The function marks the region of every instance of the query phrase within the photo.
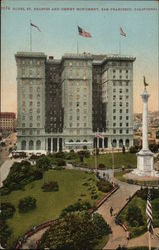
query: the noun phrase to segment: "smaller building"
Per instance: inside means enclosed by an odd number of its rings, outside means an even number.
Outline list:
[[[0,112],[0,132],[3,134],[13,132],[15,132],[16,128],[16,114],[12,112]]]

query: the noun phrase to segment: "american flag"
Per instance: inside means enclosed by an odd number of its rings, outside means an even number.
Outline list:
[[[147,203],[146,208],[147,222],[147,226],[148,230],[152,235],[153,233],[153,228],[152,221],[153,223],[152,212],[151,197],[150,193],[150,189],[148,189]]]
[[[80,36],[90,38],[92,37],[90,33],[86,32],[85,30],[78,26],[78,31]]]
[[[126,34],[120,26],[120,35],[127,37],[126,36]]]
[[[97,139],[98,138],[102,138],[103,140],[104,136],[103,135],[99,133],[100,134],[96,134]]]
[[[31,22],[30,21],[30,25],[34,27],[39,31],[41,32],[41,31],[38,26],[37,26]]]

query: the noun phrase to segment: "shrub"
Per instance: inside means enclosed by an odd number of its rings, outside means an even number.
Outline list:
[[[137,191],[137,196],[144,200],[147,200],[148,190],[148,188],[143,188],[145,189],[141,189]],[[150,190],[151,196],[151,200],[155,199],[159,197],[159,189],[154,189],[154,188]]]
[[[130,226],[134,227],[138,227],[139,226],[144,225],[142,213],[141,214],[141,209],[137,206],[134,204],[133,204],[129,206],[126,216],[126,220],[129,222]]]
[[[129,152],[132,153],[137,153],[139,151],[139,147],[137,146],[132,146],[129,148]]]
[[[0,219],[0,229],[1,227],[0,234],[0,242],[2,247],[5,247],[10,236],[11,236],[12,232],[11,230],[4,220]]]
[[[26,197],[22,199],[21,198],[18,205],[19,211],[20,213],[24,213],[34,209],[36,208],[36,199],[32,197],[28,196],[29,197]]]
[[[55,155],[56,158],[64,159],[65,157],[65,156],[64,152],[57,152]]]
[[[1,211],[0,218],[5,220],[6,219],[11,218],[13,215],[15,211],[15,208],[11,203],[7,202],[5,203],[1,203]]]
[[[80,201],[77,202],[73,205],[69,205],[69,206],[62,210],[61,217],[65,216],[68,212],[69,213],[79,211],[88,211],[91,207],[90,203],[86,201],[84,202],[78,202]]]
[[[45,183],[42,187],[43,191],[46,192],[54,191],[58,191],[59,189],[58,183],[56,181],[52,181],[48,183]]]
[[[107,192],[111,191],[113,187],[111,183],[110,184],[107,180],[101,179],[97,182],[97,186],[99,191],[107,193]]]
[[[105,169],[106,168],[104,164],[102,163],[101,162],[98,166],[99,169]]]
[[[101,215],[97,213],[94,213],[93,216],[93,223],[95,224],[98,236],[98,238],[100,238],[104,236],[105,235],[110,233],[110,229],[109,225],[105,221]]]
[[[66,161],[62,159],[58,159],[57,164],[59,166],[65,166],[66,165]]]

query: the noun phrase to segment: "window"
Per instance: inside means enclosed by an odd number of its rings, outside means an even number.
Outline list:
[[[68,124],[71,126],[69,127],[72,127],[72,123]]]
[[[30,127],[32,127],[32,125],[34,124],[30,123]]]
[[[115,71],[117,70],[113,70],[113,73],[117,72]]]
[[[128,93],[128,89],[126,89],[126,93]]]
[[[114,80],[113,85],[114,87],[116,84]]]
[[[122,107],[122,102],[120,102],[120,107]]]
[[[80,123],[77,123],[77,127],[81,126],[80,125]]]
[[[129,125],[129,123],[126,123],[127,128]]]
[[[122,120],[122,116],[120,116],[120,120]]]
[[[122,82],[120,80],[120,86],[122,86]]]
[[[22,129],[22,135],[25,135],[25,131],[26,130]]]
[[[120,70],[120,73],[122,73],[122,70]]]
[[[120,123],[120,127],[122,127],[122,123]]]
[[[86,127],[86,123],[84,123],[84,127]]]
[[[120,95],[119,100],[122,100],[122,96],[121,97]]]
[[[113,96],[113,100],[117,99],[116,98],[116,96]]]
[[[113,133],[114,134],[116,134],[116,130],[114,128]]]
[[[116,104],[117,103],[113,102],[113,106],[116,106]]]
[[[72,116],[70,116],[69,120],[72,120]]]
[[[30,102],[30,106],[32,106],[33,102],[31,100]]]
[[[122,129],[120,129],[120,134],[122,134]]]
[[[85,105],[87,105],[87,102],[82,103]]]
[[[122,113],[122,109],[120,109],[120,113]]]
[[[113,113],[116,113],[116,109],[113,109]]]
[[[119,92],[122,93],[122,89],[120,89]]]
[[[116,123],[113,123],[113,126],[116,126]]]
[[[130,117],[126,116],[126,120],[130,119],[128,118]]]
[[[30,120],[33,120],[33,116],[30,116]]]
[[[128,80],[126,83],[126,86],[130,85],[129,84]]]
[[[128,109],[126,109],[126,113],[128,113]]]
[[[116,116],[113,116],[113,120],[117,119],[116,118]]]
[[[130,96],[126,96],[126,100],[128,100],[128,97]]]
[[[126,107],[128,107],[128,102],[126,102]]]
[[[129,133],[129,129],[126,129],[126,133],[128,134]]]
[[[115,87],[113,90],[113,93],[117,92],[116,91]]]

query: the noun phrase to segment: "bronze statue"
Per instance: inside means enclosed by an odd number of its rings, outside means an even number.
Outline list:
[[[150,85],[147,83],[146,82],[145,76],[143,76],[144,82],[144,86],[146,90],[146,86]]]

